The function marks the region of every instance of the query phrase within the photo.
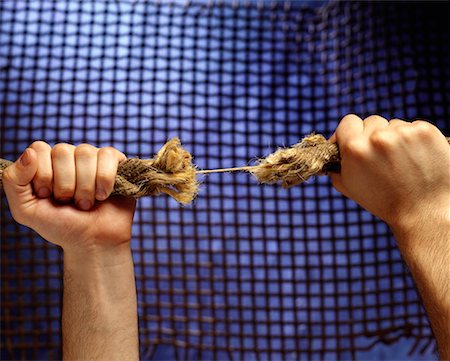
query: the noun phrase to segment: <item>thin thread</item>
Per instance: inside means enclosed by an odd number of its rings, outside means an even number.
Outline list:
[[[197,174],[204,174],[217,173],[230,172],[243,171],[247,171],[251,172],[254,169],[258,167],[259,166],[242,166],[242,167],[222,168],[217,169],[199,170],[196,171]]]

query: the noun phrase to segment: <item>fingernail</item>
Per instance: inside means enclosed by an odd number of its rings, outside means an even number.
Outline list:
[[[26,166],[30,164],[30,158],[28,149],[26,149],[20,158],[20,164],[25,167]]]
[[[98,188],[96,191],[96,198],[99,200],[105,200],[107,197],[106,191],[101,188]]]
[[[90,209],[92,205],[90,201],[86,200],[80,200],[78,204],[78,205],[81,210],[85,210],[86,211]]]
[[[50,189],[46,187],[43,187],[38,190],[37,195],[41,198],[46,198],[50,196],[51,194]]]

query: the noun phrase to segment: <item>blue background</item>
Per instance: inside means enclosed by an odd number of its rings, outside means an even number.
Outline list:
[[[168,138],[178,135],[200,169],[246,165],[280,147],[296,143],[300,137],[313,131],[330,136],[342,116],[351,112],[364,116],[375,112],[389,118],[427,118],[448,133],[449,95],[448,32],[435,16],[449,5],[397,4],[298,2],[172,3],[135,2],[17,1],[0,4],[0,70],[1,156],[13,160],[34,140],[115,146],[129,156],[151,157]],[[185,207],[166,197],[140,199],[132,239],[138,292],[142,359],[350,359],[434,359],[432,336],[413,283],[402,261],[388,227],[336,192],[326,176],[286,191],[278,186],[260,186],[246,174],[215,174],[205,177],[195,204]],[[61,251],[13,222],[2,199],[2,359],[58,357],[60,339]]]

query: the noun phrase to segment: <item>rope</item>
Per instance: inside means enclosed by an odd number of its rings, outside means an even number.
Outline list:
[[[245,171],[251,173],[261,183],[269,184],[280,183],[285,189],[306,181],[312,176],[325,174],[340,171],[340,156],[337,144],[328,142],[322,135],[311,134],[305,137],[298,143],[288,148],[281,148],[265,158],[259,160],[256,165],[231,168],[226,168],[203,170],[197,170],[193,163],[191,154],[182,147],[179,138],[172,138],[160,149],[153,159],[128,158],[119,164],[113,195],[118,195],[137,198],[145,196],[153,196],[161,194],[167,194],[182,204],[188,204],[194,199],[198,192],[199,183],[196,178],[198,174],[207,174],[225,172]],[[7,168],[12,162],[0,158],[0,191],[3,187],[2,180],[3,170]],[[446,140],[450,143],[450,138]]]
[[[172,138],[161,148],[154,158],[145,160],[136,158],[129,158],[123,161],[119,165],[112,195],[119,195],[138,198],[145,196],[154,196],[165,193],[169,195],[182,204],[189,204],[195,197],[198,190],[198,183],[196,177],[195,166],[191,163],[192,157],[189,152],[182,148],[178,138]],[[0,159],[0,180],[1,180],[4,169],[13,162]],[[0,189],[2,189],[2,182],[0,181]]]

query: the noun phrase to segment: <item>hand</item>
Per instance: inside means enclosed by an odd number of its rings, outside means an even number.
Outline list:
[[[396,119],[389,121],[379,116],[371,116],[363,120],[351,114],[344,117],[330,140],[338,143],[341,155],[341,174],[331,174],[334,187],[343,194],[386,222],[393,228],[409,227],[434,213],[449,216],[450,208],[450,146],[441,132],[432,124],[422,121],[417,121],[410,123]]]
[[[124,154],[111,147],[99,149],[87,144],[83,144],[76,147],[69,144],[57,144],[53,149],[46,143],[38,141],[28,147],[20,158],[3,172],[4,188],[12,215],[16,221],[33,229],[48,241],[61,246],[64,250],[83,251],[96,248],[106,248],[130,242],[131,236],[131,228],[136,200],[119,197],[108,198],[113,190],[116,173],[119,162],[126,158]]]
[[[24,153],[19,160],[7,168],[3,174],[3,184],[12,214],[16,221],[32,228],[49,241],[64,248],[64,281],[62,327],[63,359],[139,360],[136,294],[132,257],[130,249],[131,227],[136,200],[117,197],[108,198],[112,191],[119,162],[126,157],[114,148],[98,148],[85,144],[75,147],[68,144],[58,144],[53,149],[45,142],[34,142]]]

